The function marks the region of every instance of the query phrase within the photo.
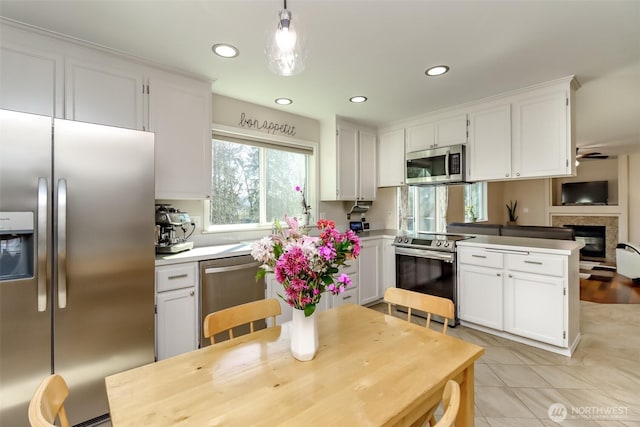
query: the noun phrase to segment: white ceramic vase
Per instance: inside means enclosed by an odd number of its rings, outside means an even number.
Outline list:
[[[318,335],[316,319],[316,315],[315,311],[310,317],[305,317],[304,310],[294,309],[292,316],[291,341],[291,351],[293,356],[300,361],[308,361],[313,359],[318,348]]]

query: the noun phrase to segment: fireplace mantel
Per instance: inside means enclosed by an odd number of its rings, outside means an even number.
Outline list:
[[[615,250],[619,240],[619,217],[614,215],[552,215],[551,222],[552,226],[561,227],[566,225],[579,226],[605,226],[605,249],[606,253],[605,257],[608,262],[615,262]]]

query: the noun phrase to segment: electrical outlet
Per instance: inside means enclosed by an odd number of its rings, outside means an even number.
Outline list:
[[[194,223],[196,228],[200,228],[202,227],[201,222],[201,217],[199,216],[192,216],[191,219],[193,223]]]
[[[526,206],[524,209],[523,207],[523,213],[526,214],[530,211],[529,210]]]

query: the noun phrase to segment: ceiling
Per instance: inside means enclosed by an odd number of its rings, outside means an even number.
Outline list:
[[[268,70],[264,53],[267,36],[284,2],[276,0],[183,1],[173,0],[52,0],[46,1],[0,0],[0,16],[84,40],[167,66],[211,78],[212,92],[316,119],[339,115],[364,124],[378,127],[433,111],[574,74],[582,86],[576,94],[576,135],[578,147],[615,154],[640,150],[640,1],[519,1],[289,0],[288,7],[307,40],[308,59],[305,71],[295,77],[278,77]],[[211,54],[212,43],[231,43],[241,50],[238,58],[224,59]],[[451,71],[441,77],[425,77],[424,69],[437,64],[449,64]],[[363,104],[352,104],[347,99],[354,95],[365,95],[370,100]],[[277,97],[293,98],[293,104],[282,108],[273,102]]]

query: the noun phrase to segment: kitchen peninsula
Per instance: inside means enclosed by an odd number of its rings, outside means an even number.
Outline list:
[[[580,341],[579,250],[585,244],[576,241],[498,236],[478,236],[458,242],[458,313],[462,325],[570,357]]]

